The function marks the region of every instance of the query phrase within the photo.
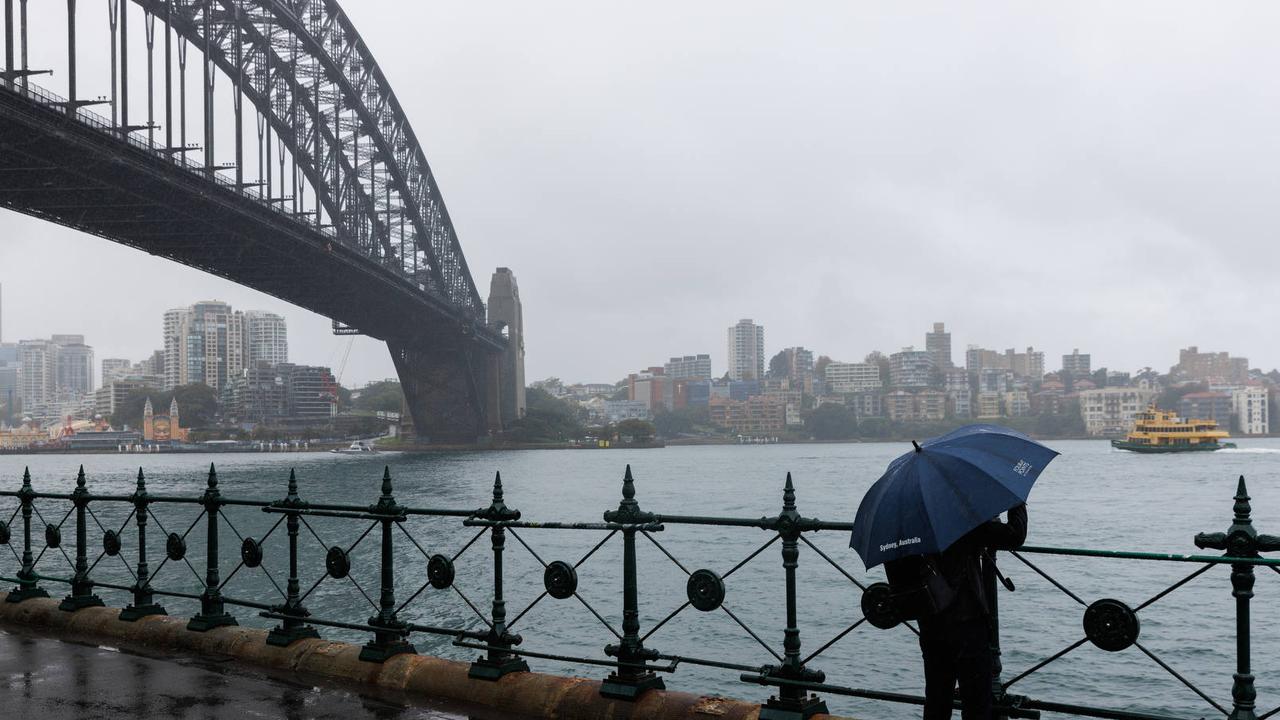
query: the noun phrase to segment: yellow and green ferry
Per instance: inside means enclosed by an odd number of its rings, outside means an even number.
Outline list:
[[[1179,418],[1175,413],[1158,409],[1153,405],[1135,416],[1135,427],[1123,440],[1113,439],[1110,444],[1115,448],[1143,453],[1159,453],[1209,451],[1237,447],[1234,443],[1222,441],[1230,437],[1228,432],[1219,429],[1217,422],[1212,420],[1195,420]]]

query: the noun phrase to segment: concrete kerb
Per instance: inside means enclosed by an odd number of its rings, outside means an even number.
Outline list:
[[[307,638],[282,648],[266,644],[266,630],[234,626],[217,628],[202,633],[186,630],[186,619],[166,616],[148,616],[131,623],[118,620],[119,608],[91,607],[72,612],[60,611],[57,599],[35,598],[18,603],[3,602],[8,593],[0,593],[0,624],[97,641],[128,644],[164,652],[222,658],[229,657],[254,666],[370,685],[411,696],[480,705],[528,717],[567,720],[650,718],[657,720],[758,720],[760,705],[739,700],[664,690],[649,690],[633,703],[601,697],[599,680],[531,672],[513,673],[493,682],[468,678],[468,663],[423,655],[399,655],[382,664],[359,661],[360,647],[349,643]],[[814,720],[841,720],[833,716],[817,715]]]

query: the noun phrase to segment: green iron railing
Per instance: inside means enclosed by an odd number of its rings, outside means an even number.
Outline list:
[[[625,472],[619,506],[603,514],[603,522],[532,522],[506,504],[500,475],[496,476],[489,505],[478,510],[407,507],[395,500],[389,468],[383,471],[380,494],[372,505],[309,503],[299,496],[297,478],[291,471],[284,498],[271,502],[226,497],[219,491],[217,473],[211,465],[204,493],[191,497],[149,494],[141,469],[132,495],[95,495],[89,491],[82,467],[72,493],[37,493],[26,471],[20,489],[0,493],[18,502],[7,522],[0,522],[0,542],[10,549],[18,566],[7,602],[50,596],[42,583],[66,584],[71,589],[59,607],[68,612],[104,604],[95,590],[127,592],[132,600],[119,614],[125,622],[167,612],[156,598],[180,598],[200,603],[187,628],[200,632],[238,623],[228,607],[249,609],[276,623],[265,642],[280,646],[315,636],[325,627],[371,634],[359,657],[373,663],[414,651],[413,634],[446,636],[458,647],[482,653],[470,665],[470,676],[488,681],[529,669],[529,658],[609,668],[600,693],[631,701],[648,689],[664,687],[663,676],[686,664],[737,673],[740,681],[775,688],[761,709],[762,720],[800,720],[828,709],[818,693],[920,705],[923,697],[829,682],[813,662],[860,627],[917,629],[895,617],[884,582],[861,581],[806,536],[822,530],[849,531],[852,523],[823,521],[800,514],[790,474],[786,477],[780,513],[758,518],[663,514],[641,510],[630,466]],[[1039,699],[1010,692],[1011,687],[1088,643],[1110,653],[1135,648],[1215,710],[1235,720],[1264,720],[1280,713],[1280,707],[1258,713],[1250,656],[1250,607],[1256,566],[1280,573],[1280,559],[1263,558],[1260,553],[1280,549],[1280,538],[1258,534],[1252,525],[1249,498],[1241,476],[1235,498],[1233,523],[1226,532],[1197,534],[1196,547],[1223,551],[1223,555],[1180,555],[1026,546],[1012,555],[1083,608],[1083,637],[1005,681],[1000,669],[992,683],[1001,717],[1038,718],[1041,710],[1120,720],[1168,720],[1171,716]],[[1237,665],[1229,710],[1140,642],[1140,612],[1220,564],[1229,564],[1235,605]],[[1046,555],[1192,564],[1197,568],[1135,607],[1110,597],[1087,602],[1029,558]],[[802,545],[861,591],[860,616],[809,654],[802,653],[797,573]],[[722,612],[775,661],[765,664],[742,664],[721,659],[662,653],[645,642],[688,608],[704,613]],[[586,656],[527,649],[513,627],[547,597],[556,600],[575,599],[616,638],[598,655]],[[726,604],[726,580],[774,545],[780,545],[784,580],[780,653]],[[711,526],[763,530],[769,537],[723,574],[707,568],[691,569],[657,538],[669,526]],[[686,600],[642,634],[638,547],[650,546],[686,576]],[[578,569],[616,536],[621,536],[621,631],[579,593]],[[509,618],[504,591],[504,559],[509,535],[543,570],[543,589],[532,602]],[[406,621],[400,616],[411,603],[428,602],[427,588],[455,591],[479,620],[478,629],[449,628]],[[455,584],[456,561],[487,534],[492,552],[491,587],[487,613]],[[374,610],[370,617],[315,617],[306,602],[324,582],[348,579]],[[544,530],[579,531],[603,535],[578,561],[545,560],[523,534]],[[470,539],[453,555],[429,553],[405,526],[412,516],[455,521]],[[397,603],[395,538],[404,537],[426,560],[424,581],[416,591]],[[380,560],[377,600],[351,575],[353,554],[372,537]],[[260,572],[279,597],[273,602],[223,595],[227,583],[240,572]],[[365,527],[349,545],[327,544],[312,525],[319,517]],[[202,590],[198,594],[155,585],[156,576],[168,565],[187,566]],[[282,528],[288,575],[282,584],[263,563],[269,541]],[[232,510],[265,513],[270,525],[258,538],[241,534],[227,514]],[[198,508],[195,518],[180,532],[167,529],[156,509],[176,506]],[[304,591],[299,552],[323,552],[323,571]],[[93,573],[106,558],[116,558],[132,583],[93,580]],[[187,557],[187,540],[204,523],[205,572],[201,573]],[[164,557],[153,569],[148,557],[150,523],[164,536]],[[238,561],[224,578],[221,571],[230,560],[220,529],[230,529],[240,544]],[[94,509],[108,506],[129,510],[119,526],[106,527]],[[67,562],[70,577],[42,571],[41,561],[59,555]],[[63,546],[62,529],[74,515],[74,559]],[[102,533],[100,548],[90,562],[89,521]],[[40,508],[54,501],[71,505],[64,515],[45,516]],[[137,561],[126,561],[124,540],[133,526]],[[991,598],[997,597],[994,567],[983,569]],[[21,516],[21,553],[16,548],[11,525]],[[43,548],[32,540],[35,521],[44,526]],[[991,638],[999,659],[999,630]]]

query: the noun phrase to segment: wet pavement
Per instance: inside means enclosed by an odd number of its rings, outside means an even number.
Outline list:
[[[44,720],[138,718],[247,719],[253,718],[318,719],[459,720],[463,718],[498,717],[490,711],[479,713],[467,709],[431,707],[350,687],[313,683],[295,675],[279,678],[231,662],[185,657],[153,657],[106,646],[74,643],[8,630],[0,632],[0,717]]]

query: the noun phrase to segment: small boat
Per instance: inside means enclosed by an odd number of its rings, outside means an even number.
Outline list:
[[[1144,411],[1135,415],[1135,427],[1123,440],[1111,439],[1111,447],[1142,453],[1164,453],[1220,450],[1237,447],[1234,443],[1222,442],[1230,435],[1219,427],[1215,420],[1196,420],[1179,418],[1175,413],[1157,409],[1153,403]]]
[[[348,447],[344,449],[335,448],[329,452],[340,454],[377,454],[378,452],[369,441],[359,440],[354,442]]]

